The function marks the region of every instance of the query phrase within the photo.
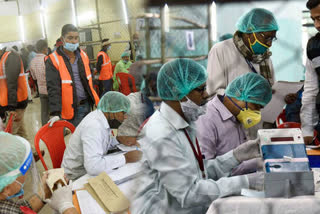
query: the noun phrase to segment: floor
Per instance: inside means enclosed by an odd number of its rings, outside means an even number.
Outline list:
[[[28,135],[28,140],[32,142],[33,143],[34,142],[34,138],[37,132],[41,127],[41,121],[40,110],[41,112],[40,98],[33,98],[33,102],[28,104],[28,106],[26,110],[24,118],[25,120],[25,125]],[[27,199],[33,194],[32,187],[32,174],[29,172],[27,176],[26,182],[24,188],[25,193],[25,197],[23,198]],[[45,145],[42,143],[40,147],[45,150],[45,154],[44,158],[47,165],[49,169],[52,168],[51,160],[48,152],[46,149]],[[43,214],[49,214],[54,213],[51,208],[47,205],[38,213]],[[40,160],[36,164],[38,172],[41,176],[44,171],[45,171]],[[67,138],[66,141],[67,143]]]

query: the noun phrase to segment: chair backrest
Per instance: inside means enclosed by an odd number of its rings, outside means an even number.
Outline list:
[[[285,109],[283,109],[283,110],[278,116],[276,120],[276,123],[277,127],[281,124],[281,120],[283,124],[284,122],[285,124],[286,120]]]
[[[276,128],[301,128],[301,124],[296,122],[285,122],[281,124]]]
[[[62,120],[55,122],[52,127],[49,127],[49,123],[40,128],[36,135],[34,140],[35,148],[46,171],[47,170],[48,170],[47,166],[45,162],[41,153],[39,144],[41,139],[44,143],[45,143],[49,152],[51,159],[53,167],[54,168],[60,168],[65,148],[66,148],[64,138],[64,132],[65,128],[68,128],[73,133],[75,129],[75,127],[70,123],[66,121]]]
[[[8,121],[7,125],[4,131],[8,133],[12,133],[13,119],[13,114],[11,114]]]
[[[136,91],[135,81],[134,77],[130,74],[122,72],[120,72],[116,74],[116,78],[119,85],[119,91],[125,95],[127,96],[128,95],[132,92],[136,92],[137,90]],[[130,79],[132,88],[132,91],[129,82],[129,78]]]

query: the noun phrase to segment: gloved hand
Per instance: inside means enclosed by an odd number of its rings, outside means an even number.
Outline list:
[[[58,116],[54,116],[47,122],[49,123],[49,127],[53,127],[51,126],[56,122],[60,120],[60,117]]]
[[[72,200],[72,180],[71,182],[70,180],[69,185],[61,187],[54,191],[51,198],[50,199],[46,199],[45,202],[48,203],[51,208],[57,211],[59,211],[59,213],[63,213],[66,210],[70,208],[74,207]]]
[[[258,138],[254,140],[250,140],[240,145],[232,151],[235,157],[240,163],[244,161],[259,157],[262,155],[260,155],[259,142],[259,138]]]
[[[254,173],[248,174],[246,175],[248,179],[249,183],[249,189],[251,189],[261,191],[264,189],[264,172],[256,172],[258,173]]]

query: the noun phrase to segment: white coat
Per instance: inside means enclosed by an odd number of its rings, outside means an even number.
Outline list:
[[[120,143],[112,135],[110,127],[107,120],[102,111],[96,110],[86,116],[77,127],[75,131],[72,135],[66,148],[61,166],[64,168],[68,178],[73,180],[83,175],[88,174],[94,176],[98,175],[102,172],[109,172],[113,169],[123,166],[126,162],[125,158],[123,154],[113,155],[107,155],[108,150]]]
[[[196,148],[194,123],[189,124],[167,104],[162,103],[159,111],[155,112],[142,130],[143,137],[139,141],[143,154],[142,162],[145,174],[141,177],[137,184],[138,190],[131,207],[133,213],[145,214],[156,213],[173,213],[177,214],[198,213],[205,213],[211,202],[217,198],[240,193],[241,188],[249,188],[248,180],[246,176],[227,177],[231,174],[231,170],[240,164],[233,155],[233,150],[213,160],[208,160],[204,162],[206,179],[202,179],[202,173],[189,143],[183,129],[186,129]]]

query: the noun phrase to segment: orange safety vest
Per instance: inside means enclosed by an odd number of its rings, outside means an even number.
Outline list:
[[[99,77],[99,80],[108,80],[112,78],[113,77],[112,66],[110,58],[104,51],[100,51],[97,56],[97,62],[100,55],[104,56],[103,57],[103,64],[101,65],[101,69]]]
[[[0,89],[1,87],[0,94],[0,106],[4,107],[8,106],[8,90],[7,83],[5,66],[8,55],[12,52],[5,52],[2,57],[0,61]],[[17,102],[21,102],[27,100],[28,97],[27,82],[25,77],[23,64],[21,58],[20,59],[21,64],[20,73],[18,78],[17,97]]]
[[[55,67],[59,72],[61,80],[61,86],[62,102],[61,117],[64,119],[70,120],[74,117],[73,98],[73,81],[64,61],[63,57],[56,52],[56,51],[49,55],[49,56],[52,62]],[[99,102],[99,98],[95,91],[93,87],[93,84],[92,77],[89,65],[89,59],[85,52],[82,49],[80,53],[82,61],[85,67],[85,71],[88,82],[90,89],[95,101],[96,106],[97,106]]]

